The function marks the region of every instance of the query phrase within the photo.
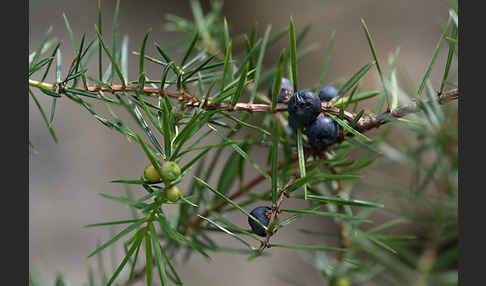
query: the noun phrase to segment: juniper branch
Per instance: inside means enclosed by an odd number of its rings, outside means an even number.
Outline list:
[[[418,112],[420,110],[417,102],[413,102],[407,105],[402,105],[390,111],[385,112],[379,115],[369,114],[364,114],[359,120],[355,126],[356,131],[362,132],[376,128],[390,121],[390,118],[401,118],[409,114]],[[270,104],[237,103],[233,106],[229,103],[223,103],[207,104],[203,104],[203,109],[210,110],[241,111],[254,112],[276,112],[287,111],[287,104],[283,103],[278,103],[274,111]],[[203,103],[196,97],[185,91],[179,92],[175,92],[164,89],[155,88],[150,86],[144,86],[143,93],[147,95],[154,94],[160,95],[165,94],[168,96],[184,102],[184,108],[194,108]],[[78,90],[83,91],[96,92],[100,91],[113,93],[126,92],[133,92],[141,89],[128,86],[116,85],[112,85],[108,87],[91,86],[86,89],[78,88]],[[458,89],[454,89],[438,95],[437,100],[439,104],[445,104],[458,99],[460,94]],[[39,87],[55,91],[58,85],[49,83],[41,82],[29,79],[29,86]],[[330,107],[323,103],[321,111],[336,115],[340,115],[340,109],[336,107]],[[356,114],[345,111],[344,116],[347,120],[351,121],[355,118]],[[58,89],[60,94],[66,93],[66,91],[62,86]]]

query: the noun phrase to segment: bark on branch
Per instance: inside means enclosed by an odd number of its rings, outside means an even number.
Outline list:
[[[364,114],[354,127],[357,131],[362,132],[376,128],[390,121],[390,117],[396,118],[400,118],[412,113],[418,112],[419,108],[417,102],[413,102],[407,105],[402,105],[390,111],[385,112],[379,115],[369,114]],[[287,103],[279,103],[273,111],[270,104],[237,103],[233,106],[228,103],[204,103],[203,109],[210,110],[238,111],[257,112],[276,112],[287,111]],[[175,92],[164,89],[164,90],[148,86],[143,87],[143,93],[147,95],[160,95],[164,94],[183,102],[185,108],[195,108],[203,104],[197,97],[186,92]],[[115,84],[110,87],[104,87],[92,86],[85,89],[77,88],[82,91],[97,92],[99,91],[113,93],[142,91],[141,89],[128,86],[116,85]],[[459,98],[459,89],[454,89],[438,95],[437,100],[439,104],[444,104]],[[39,87],[55,91],[57,86],[54,84],[29,80],[29,86]],[[324,102],[322,105],[322,111],[335,115],[339,115],[340,109],[337,107],[328,107]],[[356,114],[345,111],[344,116],[349,122],[355,118]],[[67,93],[61,86],[58,93]]]

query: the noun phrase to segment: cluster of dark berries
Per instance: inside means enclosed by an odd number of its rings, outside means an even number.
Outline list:
[[[338,135],[338,129],[336,123],[330,118],[321,114],[321,101],[329,101],[338,94],[338,90],[334,87],[330,85],[323,86],[319,91],[319,96],[309,90],[299,90],[293,94],[293,87],[288,79],[282,77],[281,89],[279,95],[279,102],[284,102],[288,100],[289,124],[292,129],[302,128],[303,132],[308,138],[311,145],[317,148],[323,148],[334,143]],[[269,89],[269,95],[271,96],[273,81]]]
[[[288,101],[289,124],[292,129],[302,128],[303,132],[309,139],[310,144],[317,148],[322,148],[334,143],[338,135],[338,131],[336,123],[330,118],[321,114],[321,101],[329,101],[338,94],[338,90],[332,86],[328,85],[322,87],[319,91],[319,96],[309,90],[301,90],[294,93],[293,86],[291,82],[286,78],[282,78],[281,87],[278,102],[283,103]],[[272,212],[271,208],[267,206],[260,206],[252,210],[249,214],[266,227],[268,226]],[[250,217],[248,217],[248,222],[253,232],[258,235],[264,237],[266,236],[266,231],[262,226]],[[273,80],[269,86],[268,93],[269,97],[272,97]]]

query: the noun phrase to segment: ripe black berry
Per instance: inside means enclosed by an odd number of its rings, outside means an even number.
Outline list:
[[[321,101],[329,101],[333,98],[338,94],[338,90],[333,86],[329,85],[326,85],[322,87],[321,88],[319,91],[319,97]]]
[[[288,123],[291,128],[295,131],[297,131],[298,124],[295,118],[293,117],[295,116],[289,115],[288,119]]]
[[[281,83],[281,87],[279,95],[278,102],[280,103],[288,101],[288,100],[293,93],[293,86],[291,82],[287,78],[283,77],[282,76]],[[272,97],[273,83],[273,79],[268,89],[268,95],[270,99]]]
[[[272,209],[270,207],[266,206],[261,206],[254,209],[250,212],[250,214],[265,226],[268,226],[271,214]],[[248,221],[248,222],[250,226],[254,233],[260,236],[265,237],[266,233],[265,229],[251,218],[249,216]]]
[[[300,90],[293,94],[290,98],[288,104],[288,108],[289,116],[293,117],[299,126],[306,126],[313,122],[318,115],[321,111],[321,102],[318,96],[309,90]]]
[[[334,143],[338,135],[338,129],[336,123],[330,118],[326,116],[320,116],[315,119],[315,121],[306,128],[306,135],[308,136],[310,144],[316,147],[321,148],[325,147]]]

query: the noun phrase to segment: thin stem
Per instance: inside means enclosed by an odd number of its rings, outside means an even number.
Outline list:
[[[299,176],[300,178],[300,172],[298,168],[296,171],[291,177],[288,181],[282,189],[281,187],[280,195],[275,208],[272,209],[272,212],[269,221],[269,225],[273,225],[275,221],[277,216],[280,211],[281,206],[285,198],[289,198],[289,196],[286,192],[286,190]],[[266,248],[270,248],[271,246],[269,242],[270,242],[270,238],[276,233],[272,230],[267,232],[265,240],[260,249],[259,248],[260,254]],[[304,164],[306,163],[308,158],[310,154],[308,150],[305,150],[304,157]]]
[[[446,214],[445,213],[445,201],[448,199],[446,191],[449,187],[449,183],[448,179],[441,178],[437,183],[437,187],[439,194],[439,199],[438,203],[439,211],[437,215],[440,222],[432,225],[428,233],[428,238],[418,259],[416,268],[417,276],[410,285],[415,286],[428,286],[427,278],[435,263],[440,245],[440,241],[441,235],[444,230],[445,226],[444,222]]]
[[[285,191],[287,187],[291,184],[299,177],[300,177],[300,172],[297,170],[292,176],[286,184],[281,190],[281,193],[276,205],[276,207],[272,209],[271,217],[270,217],[269,221],[269,225],[271,225],[275,220],[277,216],[277,215],[280,211],[281,206],[284,200],[290,196],[285,192]],[[260,249],[260,252],[263,252],[264,249],[270,247],[270,239],[273,235],[275,232],[271,231],[273,232],[267,232],[265,240]]]
[[[228,197],[232,200],[234,200],[250,191],[261,182],[265,180],[265,178],[263,175],[259,175],[240,188],[240,190]],[[226,201],[220,201],[219,203],[204,212],[202,215],[204,217],[208,216],[210,212],[219,211],[229,203]],[[188,224],[188,228],[193,228],[199,225],[203,220],[203,219],[199,217],[194,217]],[[278,167],[279,170],[284,166],[285,162],[281,162]],[[290,162],[291,164],[297,160],[297,157],[293,157]],[[271,169],[267,170],[267,174],[271,175]]]

